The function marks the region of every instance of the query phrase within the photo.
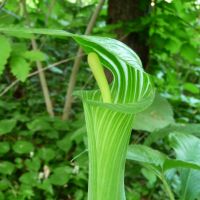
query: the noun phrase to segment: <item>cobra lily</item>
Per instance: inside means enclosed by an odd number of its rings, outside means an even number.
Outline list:
[[[116,40],[108,38],[89,36],[74,36],[74,38],[88,54],[88,62],[100,89],[92,91],[81,91],[77,93],[81,98],[83,102],[88,138],[89,164],[89,179],[88,200],[125,200],[124,183],[124,172],[127,148],[129,141],[132,128],[134,124],[134,118],[135,114],[142,111],[152,103],[154,96],[154,90],[152,82],[149,75],[144,72],[140,59],[131,49],[124,44]],[[106,67],[113,75],[113,81],[109,86],[104,73],[102,65]]]

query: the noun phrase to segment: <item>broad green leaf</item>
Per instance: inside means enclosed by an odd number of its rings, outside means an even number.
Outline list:
[[[172,38],[174,39],[169,39],[167,40],[165,45],[164,46],[167,50],[174,54],[179,52],[181,45],[181,41],[180,41],[176,38]]]
[[[22,176],[21,175],[19,179],[20,181],[21,182],[27,185],[34,186],[38,184],[39,183],[38,174],[37,172],[26,172],[28,173],[24,173]]]
[[[59,167],[54,169],[53,172],[53,173],[50,177],[50,181],[52,184],[62,186],[66,184],[70,178],[71,173],[72,171],[70,167],[66,166],[67,167]]]
[[[0,123],[0,135],[3,135],[11,132],[16,125],[16,120],[14,119],[3,119],[5,120],[1,120]]]
[[[179,133],[172,133],[171,135],[170,133],[170,138],[171,144],[174,149],[176,153],[176,158],[182,160],[191,162],[196,164],[199,165],[200,161],[200,139],[192,135],[187,135]],[[199,182],[200,178],[200,170],[188,169],[182,169],[180,170],[179,170],[181,182],[180,199],[183,200],[193,200],[197,199],[200,195],[200,186]]]
[[[38,157],[34,157],[31,159],[26,159],[25,161],[25,165],[26,165],[28,170],[31,171],[35,171],[36,172],[40,169],[41,165],[41,162],[39,158]]]
[[[42,52],[38,50],[32,50],[30,51],[26,51],[23,55],[23,57],[31,61],[44,61],[46,59],[46,55]]]
[[[8,142],[0,142],[0,154],[4,154],[8,152],[10,150],[10,146]]]
[[[14,76],[16,76],[17,79],[23,82],[25,81],[28,76],[29,73],[31,69],[30,65],[24,58],[20,57],[12,57],[11,61],[10,62],[11,71]]]
[[[11,186],[11,184],[9,180],[4,178],[5,179],[1,179],[0,182],[0,191],[1,191],[5,190]],[[0,199],[1,199],[1,198],[0,197]]]
[[[68,134],[62,139],[57,141],[56,144],[60,149],[66,152],[68,152],[70,149],[72,145],[72,138],[71,140],[72,134]]]
[[[34,195],[34,192],[32,187],[33,185],[32,181],[30,185],[30,183],[28,184],[25,183],[20,185],[19,192],[19,196],[22,196],[24,200],[25,199],[32,199]]]
[[[63,138],[62,139],[57,141],[56,144],[60,149],[66,152],[68,152],[72,146],[74,142],[77,144],[81,143],[83,141],[83,137],[84,137],[87,131],[86,132],[86,127],[84,127],[86,126],[82,127],[76,130],[75,132],[69,133]]]
[[[54,158],[55,156],[55,151],[53,149],[49,148],[42,148],[38,151],[38,155],[41,159],[46,161],[47,162],[48,162]]]
[[[53,194],[53,188],[51,183],[49,179],[45,179],[44,181],[43,179],[43,182],[37,185],[38,188],[43,190],[51,194]]]
[[[165,98],[160,96],[161,95],[157,94],[151,106],[146,109],[146,110],[142,112],[137,114],[134,121],[134,126],[132,127],[136,130],[144,130],[149,131],[151,132],[157,130],[155,129],[159,129],[163,128],[172,123],[174,123],[173,112],[171,106]]]
[[[198,163],[196,163],[192,161],[187,161],[180,159],[168,159],[170,158],[166,159],[164,165],[163,170],[166,171],[170,169],[181,168],[187,168],[196,170],[200,170],[200,164]]]
[[[183,58],[184,58],[190,62],[194,63],[196,58],[198,57],[198,53],[197,49],[190,44],[188,43],[182,45],[180,53]]]
[[[129,145],[127,153],[127,156],[126,156],[128,160],[133,160],[138,162],[144,165],[145,166],[144,162],[145,163],[152,166],[161,173],[166,171],[170,169],[177,168],[187,168],[196,169],[200,170],[200,164],[193,161],[187,160],[181,159],[183,158],[172,159],[170,158],[165,154],[157,150],[155,150],[147,146],[143,145]]]
[[[1,35],[0,36],[0,75],[2,74],[6,64],[11,52],[11,46],[9,41],[5,36]]]
[[[50,121],[53,125],[53,129],[60,131],[68,131],[69,129],[69,123],[67,123],[67,122],[62,120],[59,118],[55,118],[52,120],[53,119],[49,119],[52,121]]]
[[[25,141],[18,141],[13,145],[13,149],[16,153],[20,154],[31,153],[29,152],[33,151],[34,147],[33,147],[32,143]]]
[[[8,161],[4,161],[0,162],[0,173],[3,174],[8,174],[9,175],[13,173],[11,172],[13,172],[15,168],[14,164]]]
[[[165,176],[169,169],[178,168],[184,171],[185,170],[191,170],[191,169],[199,173],[200,173],[200,164],[189,160],[190,161],[185,160],[182,158],[178,158],[177,160],[168,158],[166,155],[156,150],[154,150],[149,147],[142,145],[130,145],[128,149],[127,155],[127,159],[128,159],[139,162],[141,165],[150,170],[157,176],[161,179],[166,189],[166,191],[169,195],[169,196],[173,196],[173,195],[165,179],[166,179]],[[181,183],[184,185],[185,181]],[[170,199],[174,199],[175,198],[171,197]]]
[[[138,161],[138,162],[151,164],[153,165],[162,167],[163,166],[165,161],[167,158],[168,157],[164,154],[156,150],[153,150],[152,148],[142,145],[130,145],[128,148],[127,155],[127,159],[132,160]]]
[[[184,90],[185,90],[190,92],[194,94],[199,94],[200,92],[200,88],[196,87],[198,86],[193,83],[191,83],[187,82],[186,84],[185,82],[183,86]]]
[[[162,129],[158,130],[155,131],[150,134],[149,135],[146,139],[145,142],[146,145],[150,145],[155,142],[162,139],[170,134],[170,133],[175,132],[179,132],[188,134],[192,134],[197,136],[200,137],[200,124],[172,124]]]
[[[34,132],[39,131],[43,131],[41,130],[45,131],[48,131],[52,129],[52,127],[49,122],[47,118],[39,117],[38,117],[32,121],[31,122],[27,124],[28,129]]]
[[[27,36],[32,37],[34,37],[33,34],[41,34],[55,36],[64,36],[64,37],[68,36],[72,36],[74,34],[61,30],[44,29],[36,29],[32,28],[34,29],[29,28],[28,30],[28,28],[14,27],[0,27],[0,32],[10,34],[13,36],[24,38],[27,38]]]

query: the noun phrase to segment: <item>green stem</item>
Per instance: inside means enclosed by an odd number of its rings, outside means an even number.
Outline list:
[[[164,176],[162,175],[161,179],[165,188],[165,192],[166,191],[168,195],[170,200],[175,200],[175,198],[173,192],[172,193],[171,189]]]

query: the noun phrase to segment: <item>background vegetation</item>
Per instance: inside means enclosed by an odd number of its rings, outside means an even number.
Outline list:
[[[63,112],[65,101],[69,99],[66,94],[78,47],[70,38],[63,41],[63,37],[37,36],[33,39],[14,33],[10,35],[0,34],[0,151],[0,200],[23,200],[27,199],[44,200],[79,200],[86,199],[87,194],[88,160],[86,151],[87,147],[86,132],[82,106],[80,100],[75,98],[67,120]],[[132,144],[143,143],[163,151],[169,155],[174,156],[171,143],[166,136],[173,132],[180,132],[200,136],[200,61],[199,57],[200,45],[200,2],[191,0],[155,1],[111,0],[103,4],[95,25],[92,30],[92,35],[97,35],[117,38],[132,47],[141,57],[145,70],[152,74],[157,89],[160,94],[156,98],[154,104],[146,111],[137,117],[130,143]],[[33,27],[65,30],[73,33],[84,34],[88,24],[98,2],[93,0],[62,1],[48,0],[41,1],[35,0],[21,0],[11,1],[1,1],[0,18],[0,27]],[[167,199],[161,183],[151,171],[136,163],[128,161],[126,168],[126,191],[128,200]],[[85,56],[83,55],[74,90],[83,89],[90,89],[96,87],[92,76],[87,66]],[[175,173],[170,180],[173,191],[177,196],[182,191],[181,178]],[[199,154],[200,149],[195,149],[190,155]],[[190,186],[199,193],[200,189]]]

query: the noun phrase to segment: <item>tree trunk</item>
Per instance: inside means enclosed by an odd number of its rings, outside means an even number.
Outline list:
[[[125,43],[129,46],[138,54],[142,61],[144,68],[146,68],[148,63],[149,48],[147,43],[148,39],[148,33],[149,29],[148,25],[141,25],[141,18],[148,15],[148,13],[150,1],[146,0],[109,0],[108,3],[108,21],[106,21],[110,24],[114,24],[120,22],[122,22],[122,27],[116,31],[119,39]]]

